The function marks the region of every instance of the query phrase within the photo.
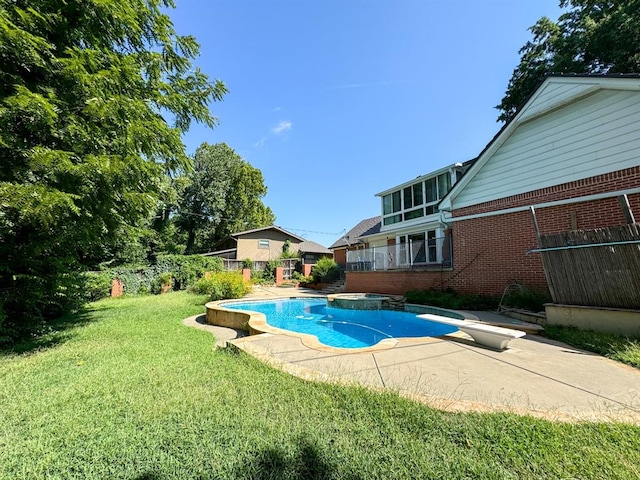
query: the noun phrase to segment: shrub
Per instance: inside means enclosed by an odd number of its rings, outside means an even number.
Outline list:
[[[339,278],[340,272],[339,265],[332,259],[324,257],[326,258],[322,258],[312,267],[311,274],[315,283],[325,283],[333,281]]]
[[[278,259],[274,259],[268,261],[262,273],[262,278],[264,283],[275,283],[275,272],[277,267],[282,266],[282,262]]]
[[[110,296],[112,281],[114,277],[112,271],[92,271],[83,273],[84,282],[85,297],[87,301],[95,301]]]
[[[443,291],[439,290],[412,290],[405,293],[405,298],[408,303],[412,303],[452,309],[481,310],[495,310],[498,305],[498,298],[483,295],[457,294],[454,290],[448,289]]]
[[[261,270],[251,270],[251,283],[254,284],[258,284],[260,285],[270,283],[264,279],[264,272]],[[273,283],[273,280],[270,282]]]
[[[242,265],[243,269],[252,269],[253,267],[253,262],[250,258],[246,258],[242,261]]]
[[[205,294],[209,296],[211,300],[219,300],[236,298],[240,298],[251,292],[251,286],[243,279],[242,275],[236,272],[216,272],[200,279],[189,289],[196,294]]]
[[[313,277],[311,276],[305,276],[301,273],[297,271],[292,272],[292,279],[297,281],[302,284],[309,284],[313,283]]]
[[[219,272],[223,270],[223,264],[222,259],[215,257],[206,257],[199,255],[162,255],[157,257],[156,270],[159,273],[173,272],[173,289],[178,290],[185,289],[197,281],[207,272]]]
[[[172,283],[172,274],[168,272],[164,272],[164,273],[157,275],[153,280],[151,284],[151,293],[158,294],[163,292],[167,286],[171,289]]]
[[[552,302],[550,295],[546,292],[533,291],[523,288],[517,291],[511,291],[502,299],[502,305],[534,312],[544,311],[544,304]]]

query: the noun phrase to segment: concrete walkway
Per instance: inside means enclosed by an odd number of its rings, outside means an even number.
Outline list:
[[[542,417],[555,420],[621,421],[640,424],[640,370],[536,335],[529,335],[511,342],[508,349],[500,352],[478,346],[468,336],[459,332],[442,337],[418,340],[403,339],[390,349],[366,352],[347,352],[329,349],[317,350],[305,346],[297,336],[267,334],[238,338],[234,330],[206,325],[201,318],[199,327],[212,332],[218,341],[229,342],[238,348],[289,373],[308,379],[361,384],[374,388],[391,389],[438,408],[453,411],[505,411]],[[318,294],[300,289],[266,288],[253,292],[251,298],[267,298]],[[192,317],[191,324],[198,323],[196,317]]]

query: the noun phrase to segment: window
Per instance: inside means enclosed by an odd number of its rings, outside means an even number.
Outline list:
[[[453,169],[440,174],[415,183],[392,192],[382,197],[383,225],[390,225],[401,222],[405,222],[436,214],[438,211],[437,206],[440,201],[450,191],[452,184],[452,175],[457,174]]]
[[[427,240],[428,258],[428,262],[434,263],[438,261],[438,254],[437,249],[436,232],[435,230],[431,230],[427,232]]]
[[[438,176],[438,198],[441,199],[446,195],[451,188],[451,177],[449,173],[445,173]]]
[[[383,212],[385,215],[397,212],[401,210],[401,204],[400,191],[397,191],[383,197]]]
[[[390,216],[384,218],[383,224],[386,225],[397,223],[402,221],[402,215],[398,214]]]
[[[404,196],[404,208],[405,210],[422,205],[423,201],[423,194],[422,190],[423,182],[419,182],[411,186],[404,188],[403,192]]]
[[[404,215],[404,219],[405,221],[417,218],[424,216],[424,209],[422,208],[418,208],[420,209],[410,211],[405,213]]]
[[[433,229],[422,232],[418,232],[397,237],[396,251],[398,255],[398,265],[410,266],[441,263],[443,260],[442,256],[443,238],[439,237],[443,232],[439,229]]]
[[[258,248],[263,249],[269,249],[270,245],[270,241],[267,239],[260,239],[258,242]]]

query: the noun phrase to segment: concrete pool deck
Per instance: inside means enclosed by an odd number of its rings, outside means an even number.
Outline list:
[[[570,346],[531,334],[511,342],[507,350],[497,351],[479,346],[464,334],[459,332],[441,337],[422,339],[401,339],[392,347],[384,350],[351,352],[309,348],[298,337],[278,334],[267,334],[239,337],[235,330],[207,325],[200,319],[192,317],[184,323],[211,331],[219,342],[227,342],[253,356],[289,373],[307,379],[364,385],[376,389],[390,389],[438,408],[450,411],[510,412],[558,420],[621,421],[640,425],[640,370]],[[249,299],[313,295],[318,296],[317,292],[292,289],[262,287],[253,291]]]

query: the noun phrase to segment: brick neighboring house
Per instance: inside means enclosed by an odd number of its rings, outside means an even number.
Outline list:
[[[435,262],[419,262],[374,271],[348,272],[346,290],[402,294],[409,289],[442,288],[450,287],[462,293],[501,294],[511,281],[542,289],[547,286],[540,256],[529,251],[537,246],[535,230],[530,208],[534,207],[540,233],[545,234],[626,224],[626,218],[617,198],[626,194],[634,218],[640,218],[640,80],[639,76],[548,76],[511,121],[502,128],[437,205],[441,231],[451,233],[452,261],[449,265],[435,245],[430,245]],[[407,222],[404,218],[400,218],[388,233],[396,233],[395,248]],[[406,183],[389,191],[402,191],[399,214],[408,212],[403,203]],[[383,219],[389,210],[382,191]]]

